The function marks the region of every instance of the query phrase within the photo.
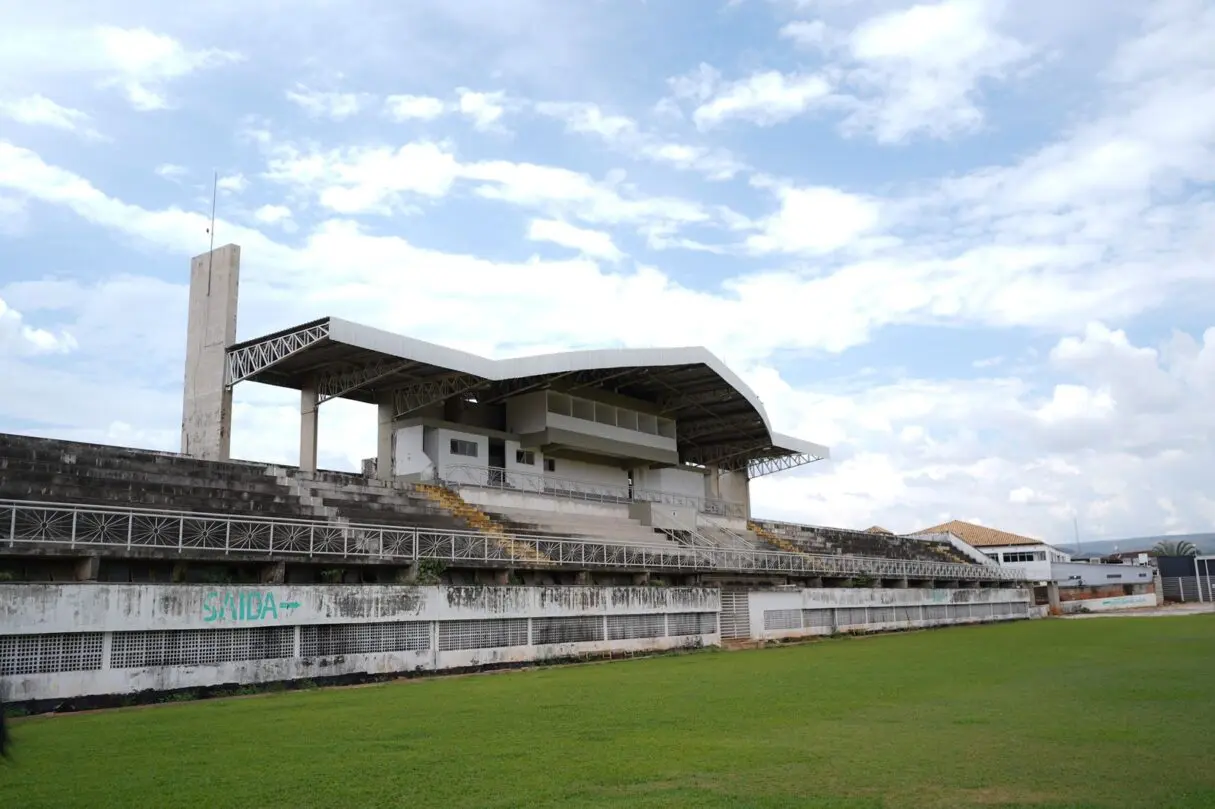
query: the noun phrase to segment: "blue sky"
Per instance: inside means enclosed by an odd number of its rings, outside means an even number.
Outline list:
[[[1215,304],[1215,5],[1201,0],[946,1],[916,5],[885,0],[500,0],[211,3],[189,16],[150,0],[53,0],[0,10],[0,398],[0,430],[172,449],[177,447],[188,257],[206,250],[212,171],[221,175],[217,240],[243,245],[241,337],[331,314],[494,356],[592,346],[709,345],[759,392],[779,430],[832,446],[833,460],[755,483],[757,515],[908,532],[956,517],[1068,543],[1074,515],[1090,538],[1210,530],[1215,521]],[[238,388],[234,453],[252,459],[294,462],[297,403],[281,390]],[[374,417],[358,404],[334,402],[322,413],[321,463],[347,469],[374,452]]]

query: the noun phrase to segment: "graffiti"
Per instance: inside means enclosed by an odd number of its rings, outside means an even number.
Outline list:
[[[280,601],[271,591],[243,590],[230,590],[228,591],[208,591],[204,597],[202,607],[204,622],[230,621],[247,622],[277,619],[300,606],[298,601]]]

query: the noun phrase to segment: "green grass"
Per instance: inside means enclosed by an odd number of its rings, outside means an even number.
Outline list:
[[[1196,616],[1031,622],[853,639],[758,651],[710,652],[623,662],[176,704],[23,720],[15,723],[16,761],[0,768],[0,806],[32,809],[333,807],[682,806],[828,807],[1215,807],[1215,617]]]

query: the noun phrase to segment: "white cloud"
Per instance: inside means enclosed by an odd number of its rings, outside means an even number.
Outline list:
[[[226,193],[233,194],[239,194],[248,188],[249,182],[242,173],[236,173],[218,178],[216,185],[217,189]]]
[[[298,83],[293,89],[286,91],[285,96],[311,116],[341,121],[356,115],[364,105],[363,97],[358,94],[329,91],[318,91]]]
[[[498,131],[502,129],[501,120],[507,108],[505,93],[501,91],[488,93],[472,91],[466,88],[459,88],[457,106],[459,113],[470,119],[476,129],[483,131]]]
[[[563,168],[502,160],[461,162],[446,143],[415,141],[396,148],[376,147],[311,152],[290,144],[271,146],[267,177],[313,195],[327,209],[344,214],[368,213],[387,214],[425,198],[435,199],[448,195],[458,182],[469,184],[479,196],[547,214],[551,218],[573,217],[591,224],[627,224],[664,230],[692,224],[712,224],[721,220],[723,215],[686,200],[664,197],[648,197],[623,184],[596,181],[586,175]]]
[[[167,89],[169,84],[193,73],[238,62],[243,58],[234,52],[211,48],[190,49],[173,37],[143,28],[121,28],[109,25],[86,29],[66,29],[58,25],[53,27],[24,29],[16,26],[0,34],[0,72],[29,83],[57,77],[93,76],[98,87],[119,89],[134,109],[145,112],[170,107]]]
[[[1215,454],[1215,414],[1205,405],[1215,385],[1215,327],[1198,340],[1186,334],[1173,337],[1164,351],[1131,344],[1108,354],[1110,329],[1095,323],[1081,336],[1065,336],[1056,347],[1056,354],[1093,358],[1084,368],[1075,365],[1060,384],[1039,388],[1011,378],[933,381],[909,380],[877,385],[862,380],[816,381],[813,391],[796,392],[769,370],[748,375],[775,420],[795,434],[815,434],[834,445],[831,468],[761,479],[754,485],[753,508],[766,514],[807,515],[816,522],[861,528],[876,522],[897,531],[913,531],[948,519],[981,517],[982,523],[1070,545],[1075,514],[1085,535],[1113,537],[1153,533],[1173,515],[1157,501],[1166,497],[1177,515],[1177,530],[1203,531],[1205,486]],[[1120,398],[1130,374],[1122,369],[1128,357],[1145,358],[1150,352],[1156,359],[1149,370],[1177,387],[1180,395],[1167,415]]]
[[[697,171],[712,180],[728,180],[747,168],[726,149],[684,143],[642,130],[638,123],[628,116],[604,113],[597,103],[543,102],[536,105],[537,112],[563,121],[567,131],[595,136],[612,148],[637,159],[671,166],[678,169]]]
[[[831,97],[832,83],[821,74],[783,74],[775,70],[753,74],[747,78],[717,86],[710,97],[694,110],[693,119],[699,128],[708,129],[733,118],[744,119],[760,125],[770,125],[789,120]]]
[[[531,241],[546,241],[576,250],[590,257],[616,262],[622,259],[623,255],[613,242],[609,234],[599,231],[581,228],[559,220],[534,219],[529,225],[527,236]]]
[[[4,300],[0,298],[0,354],[11,352],[16,356],[39,354],[61,354],[75,350],[78,346],[73,336],[66,332],[55,333],[49,330],[31,326],[25,323],[21,313],[6,304]]]
[[[255,210],[253,215],[255,220],[264,224],[281,226],[287,229],[294,229],[291,210],[285,206],[266,204]]]
[[[873,200],[827,187],[793,188],[785,187],[777,190],[781,205],[778,212],[758,223],[760,232],[747,238],[747,247],[759,253],[779,252],[815,255],[829,253],[852,244],[877,226],[880,214],[879,205]]]
[[[387,96],[384,101],[384,114],[393,120],[400,122],[411,120],[432,120],[438,118],[446,112],[447,106],[443,100],[434,97],[403,94]]]
[[[983,80],[1003,79],[1033,56],[1032,49],[997,29],[1004,6],[1003,0],[945,0],[934,4],[917,5],[903,11],[893,11],[868,20],[853,31],[848,44],[853,62],[848,81],[859,90],[860,105],[845,122],[846,127],[869,131],[881,142],[898,142],[919,131],[939,138],[976,129],[985,118],[976,100]]]
[[[80,110],[64,107],[41,95],[33,95],[8,101],[0,99],[0,116],[7,117],[19,123],[34,126],[44,126],[69,131],[94,132],[87,125],[92,118]]]
[[[157,166],[154,171],[159,176],[167,180],[175,180],[188,174],[188,169],[179,165],[168,163],[164,163]]]
[[[1000,30],[1006,4],[1003,0],[942,0],[879,13],[848,30],[834,28],[821,19],[791,21],[780,30],[781,38],[825,54],[825,63],[819,71],[785,73],[775,70],[758,71],[736,81],[722,83],[719,71],[704,64],[694,73],[671,82],[676,97],[698,101],[693,117],[698,125],[707,129],[733,117],[767,127],[818,109],[830,109],[844,114],[841,126],[846,133],[868,133],[881,143],[897,143],[919,134],[943,139],[981,127],[984,117],[979,100],[984,82],[1007,80],[1032,62],[1034,49]]]

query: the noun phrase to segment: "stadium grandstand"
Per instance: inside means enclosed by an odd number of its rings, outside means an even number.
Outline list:
[[[327,316],[256,338],[236,341],[240,248],[230,245],[192,260],[180,454],[0,434],[0,574],[9,582],[127,584],[140,631],[116,629],[111,620],[71,666],[110,668],[118,635],[140,635],[132,660],[164,666],[164,650],[149,627],[199,632],[190,622],[238,615],[281,620],[280,607],[309,618],[277,652],[221,651],[206,646],[215,636],[181,636],[178,661],[243,660],[242,655],[308,657],[303,650],[350,653],[544,646],[541,639],[577,644],[650,637],[695,637],[697,642],[827,629],[1026,616],[1018,571],[995,564],[956,539],[898,536],[877,528],[861,532],[756,519],[751,512],[750,481],[828,458],[828,448],[775,432],[757,395],[705,348],[592,350],[495,361]],[[356,623],[339,624],[355,634],[310,645],[307,621],[399,616],[368,589],[363,596],[348,588],[390,585],[374,592],[401,591],[415,585],[506,589],[510,584],[540,601],[568,605],[559,617],[441,618],[455,608],[450,589],[435,624],[477,624],[452,641],[400,621],[384,625],[373,639]],[[300,391],[299,463],[295,467],[231,460],[232,387],[251,381]],[[377,454],[358,473],[317,469],[318,407],[339,397],[374,404],[378,419]],[[115,610],[118,597],[96,604],[96,590],[59,590],[39,597],[70,599],[58,622],[0,625],[0,652],[9,649],[35,674],[63,631],[83,632],[82,615]],[[146,606],[149,595],[138,587],[204,585],[174,597],[207,618],[169,618]],[[592,600],[611,613],[613,598],[632,611],[616,631],[611,622],[587,624],[567,593],[601,586]],[[762,611],[747,600],[751,590],[838,589],[839,596],[806,596],[802,607]],[[5,585],[11,615],[35,610],[22,600],[28,592]],[[856,596],[857,588],[888,588],[890,605],[868,611],[873,595]],[[922,606],[920,595],[893,607],[895,594],[918,588],[938,606]],[[348,663],[388,672],[409,662]],[[322,586],[346,585],[344,602]],[[72,684],[29,693],[70,693]],[[296,595],[273,595],[268,588],[296,588]],[[113,684],[88,687],[127,691],[137,686]],[[466,634],[488,632],[492,623],[499,641]],[[206,590],[248,585],[251,593]],[[483,665],[485,658],[462,658],[462,665]],[[453,666],[428,657],[424,667]]]

